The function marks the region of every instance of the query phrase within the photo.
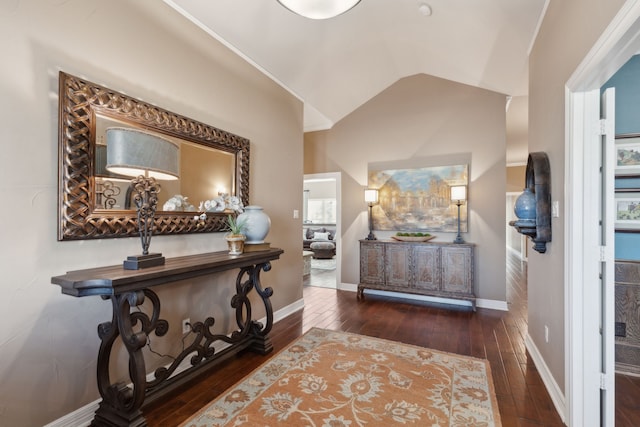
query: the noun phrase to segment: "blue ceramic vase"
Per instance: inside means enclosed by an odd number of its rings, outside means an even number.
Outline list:
[[[523,192],[517,199],[515,203],[514,210],[517,217],[521,220],[536,220],[536,202],[535,195],[530,188],[525,188]]]

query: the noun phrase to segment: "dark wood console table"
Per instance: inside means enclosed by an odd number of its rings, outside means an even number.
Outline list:
[[[225,252],[215,252],[167,259],[165,265],[138,270],[124,270],[121,265],[83,270],[71,271],[64,275],[52,277],[52,283],[61,286],[62,293],[76,297],[99,296],[112,302],[112,319],[98,325],[98,334],[101,340],[97,364],[97,383],[102,400],[92,422],[92,426],[147,426],[142,411],[143,403],[148,403],[192,379],[204,368],[209,368],[246,349],[265,355],[274,349],[268,335],[273,325],[273,310],[269,299],[273,293],[272,288],[263,289],[260,280],[260,271],[269,271],[271,267],[270,261],[278,259],[284,250],[274,248],[266,251],[254,252],[233,256]],[[192,322],[195,338],[175,359],[170,366],[156,369],[153,380],[147,381],[147,374],[142,350],[150,333],[162,336],[168,332],[169,322],[160,318],[160,301],[152,287],[194,277],[240,268],[236,281],[236,293],[231,299],[230,304],[236,311],[236,321],[239,329],[228,335],[213,334],[210,330],[215,321],[211,316],[202,322]],[[119,336],[129,355],[129,371],[131,386],[121,382],[111,383],[109,369],[112,347]],[[252,312],[248,294],[254,288],[263,301],[266,311],[266,326],[252,319]],[[152,302],[152,315],[133,309],[143,303],[146,297]],[[191,367],[183,372],[175,373],[181,362],[190,356]],[[229,346],[216,353],[213,344],[221,341]]]

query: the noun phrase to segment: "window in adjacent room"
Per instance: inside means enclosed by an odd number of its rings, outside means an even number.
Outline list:
[[[308,199],[306,222],[317,224],[336,224],[336,198],[331,199]]]

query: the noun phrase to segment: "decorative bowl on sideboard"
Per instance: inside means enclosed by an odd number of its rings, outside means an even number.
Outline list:
[[[425,242],[433,239],[437,236],[429,235],[431,236],[400,236],[394,235],[396,236],[391,236],[391,238],[398,241],[407,242]]]

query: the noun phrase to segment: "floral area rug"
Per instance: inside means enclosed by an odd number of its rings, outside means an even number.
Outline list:
[[[185,427],[232,426],[297,426],[338,427],[410,425],[419,426],[478,426],[489,427],[501,425],[488,361],[354,334],[317,329],[312,329],[181,425]]]

